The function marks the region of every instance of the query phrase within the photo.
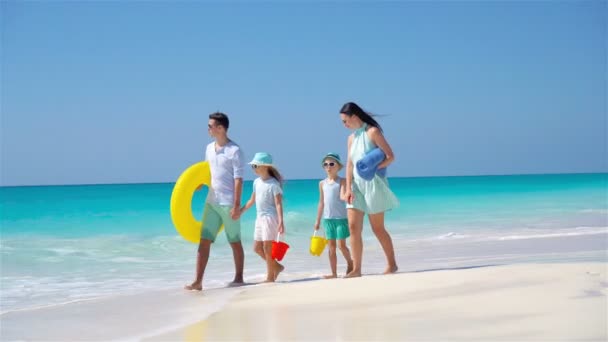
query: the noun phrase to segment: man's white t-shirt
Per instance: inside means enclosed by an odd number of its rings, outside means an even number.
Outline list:
[[[211,172],[211,185],[207,197],[206,202],[210,204],[234,206],[234,181],[238,178],[243,178],[244,170],[244,155],[241,149],[236,143],[229,141],[226,145],[219,147],[216,152],[215,141],[208,144],[206,149],[205,158],[209,163]]]

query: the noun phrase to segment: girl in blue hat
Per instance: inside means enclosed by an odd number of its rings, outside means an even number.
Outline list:
[[[328,153],[322,160],[322,165],[328,176],[323,180],[319,182],[319,192],[320,194],[318,206],[317,216],[314,229],[319,230],[321,219],[323,216],[323,225],[325,229],[325,234],[329,244],[329,256],[330,266],[332,274],[323,277],[328,279],[337,277],[337,260],[336,247],[339,248],[347,263],[346,275],[353,270],[353,264],[349,250],[346,244],[346,238],[350,237],[347,216],[346,203],[340,198],[344,196],[346,184],[346,180],[339,177],[338,173],[342,167],[340,156],[336,153]]]
[[[260,176],[254,180],[253,187],[253,192],[250,199],[241,209],[241,215],[252,206],[256,204],[257,215],[255,223],[254,236],[254,250],[267,263],[267,277],[265,282],[274,282],[284,267],[271,256],[272,242],[285,232],[283,220],[282,192],[282,176],[274,165],[270,154],[263,152],[257,152],[250,164],[255,174]]]

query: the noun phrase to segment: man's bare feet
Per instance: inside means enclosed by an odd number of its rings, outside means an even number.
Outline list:
[[[330,279],[337,278],[337,275],[336,274],[333,274],[329,275],[324,275],[323,278],[326,279]]]
[[[398,269],[398,266],[396,265],[392,265],[394,266],[388,266],[386,270],[385,270],[383,274],[389,274],[396,273]]]
[[[281,272],[283,271],[285,267],[279,263],[277,261],[277,268],[275,270],[274,276],[274,280],[276,280]]]
[[[347,273],[344,277],[344,278],[348,278],[361,277],[361,272],[358,270],[352,270],[351,272]]]
[[[202,285],[201,283],[193,282],[192,284],[184,286],[185,291],[186,290],[193,291],[202,291]]]

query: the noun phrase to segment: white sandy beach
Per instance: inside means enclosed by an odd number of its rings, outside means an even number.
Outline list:
[[[160,291],[88,301],[46,308],[13,312],[2,315],[2,340],[146,340],[157,341],[276,340],[499,340],[519,341],[540,340],[581,340],[604,341],[608,338],[608,284],[606,263],[551,263],[547,264],[526,264],[400,273],[386,276],[370,275],[355,279],[318,280],[314,279],[211,290],[200,293],[180,291]]]

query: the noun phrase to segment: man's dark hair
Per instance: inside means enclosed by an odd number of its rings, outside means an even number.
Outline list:
[[[209,115],[209,119],[211,119],[215,120],[217,124],[223,126],[227,131],[229,127],[229,120],[227,115],[223,113],[219,112],[216,112]]]

